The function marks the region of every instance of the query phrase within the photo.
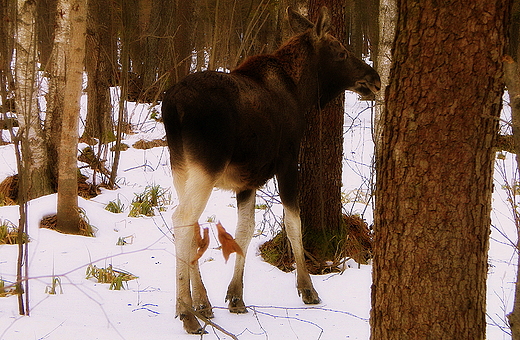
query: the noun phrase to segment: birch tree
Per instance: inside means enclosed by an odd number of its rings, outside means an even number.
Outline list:
[[[17,0],[17,14],[15,44],[16,56],[14,70],[14,76],[16,84],[15,91],[15,99],[20,130],[22,157],[22,169],[19,169],[20,180],[26,180],[24,192],[18,193],[25,195],[28,200],[44,195],[52,193],[47,152],[38,102],[38,87],[37,71],[38,65],[35,23],[36,1],[26,0]]]

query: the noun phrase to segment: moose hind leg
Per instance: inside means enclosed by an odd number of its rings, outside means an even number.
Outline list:
[[[204,309],[212,310],[205,289],[201,289],[203,286],[198,268],[198,263],[192,263],[196,255],[196,251],[195,232],[199,232],[198,224],[198,220],[206,205],[212,190],[214,182],[213,178],[202,169],[187,168],[189,169],[182,175],[185,180],[182,184],[176,183],[176,189],[183,191],[179,195],[179,204],[173,214],[172,218],[175,237],[176,257],[177,304],[176,302],[177,314],[182,321],[185,329],[188,333],[196,334],[200,334],[204,332],[195,316],[192,312],[194,306],[200,308],[200,305],[204,305]],[[194,288],[194,299],[192,299],[191,284]]]
[[[248,190],[237,193],[238,220],[236,233],[235,237],[236,241],[241,248],[244,256],[238,255],[236,257],[233,277],[228,287],[226,298],[228,302],[228,308],[230,312],[237,313],[247,313],[247,309],[243,300],[243,279],[246,253],[253,235],[255,223],[254,216],[255,196],[255,190]]]
[[[198,263],[193,264],[195,265],[190,266],[190,275],[192,286],[192,292],[193,306],[196,311],[200,313],[205,317],[209,319],[214,317],[211,304],[207,295],[207,292],[203,283],[201,275],[199,268]]]

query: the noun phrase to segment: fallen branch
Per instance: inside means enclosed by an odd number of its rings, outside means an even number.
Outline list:
[[[178,301],[183,305],[183,306],[188,308],[192,314],[196,316],[198,318],[205,323],[204,328],[205,328],[209,325],[228,336],[235,340],[239,339],[233,334],[229,332],[220,326],[216,324],[206,317],[201,313],[197,311],[191,306],[189,306],[181,300]]]

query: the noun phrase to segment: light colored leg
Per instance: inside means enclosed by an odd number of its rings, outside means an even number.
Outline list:
[[[214,179],[198,167],[186,167],[185,171],[174,170],[174,185],[178,191],[179,203],[172,216],[175,239],[176,250],[177,292],[177,315],[183,322],[185,330],[189,333],[199,334],[203,331],[195,316],[191,313],[194,303],[197,308],[202,305],[205,310],[212,310],[201,279],[197,263],[190,264],[195,257],[197,251],[194,233],[197,228],[198,220],[206,205],[212,191],[214,183]],[[196,302],[192,298],[190,284],[194,287]]]
[[[285,227],[295,259],[297,275],[297,287],[299,295],[301,296],[304,303],[309,304],[316,304],[320,303],[320,299],[312,284],[310,276],[308,272],[304,258],[304,254],[302,240],[300,215],[298,210],[289,208],[284,206],[285,218]]]
[[[227,308],[234,313],[248,313],[243,300],[243,279],[246,253],[254,232],[255,223],[254,216],[255,199],[256,195],[254,190],[248,190],[237,194],[238,221],[235,239],[238,244],[241,248],[244,256],[237,255],[235,261],[234,274],[227,291],[226,299],[229,303]]]
[[[190,265],[190,276],[192,288],[192,302],[194,309],[200,313],[207,318],[213,318],[214,316],[211,304],[207,295],[207,292],[203,283],[198,263],[198,260],[194,265]],[[196,250],[198,245],[193,246]]]
[[[316,304],[320,302],[318,295],[313,287],[311,279],[307,269],[304,257],[304,252],[302,238],[300,212],[298,198],[298,176],[297,159],[287,161],[288,167],[282,172],[277,174],[280,196],[284,207],[285,219],[285,227],[295,259],[297,276],[297,286],[298,292],[305,304]]]

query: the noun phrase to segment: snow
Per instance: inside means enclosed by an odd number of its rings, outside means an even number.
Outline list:
[[[172,188],[172,203],[167,210],[152,217],[128,218],[129,206],[135,193],[141,193],[147,185],[158,184],[165,188],[172,187],[167,148],[159,147],[147,150],[130,149],[123,152],[119,169],[119,189],[112,191],[106,190],[91,200],[80,199],[79,203],[95,229],[95,238],[66,235],[38,227],[42,217],[56,212],[56,195],[50,195],[31,201],[28,206],[29,232],[30,317],[18,315],[17,296],[0,297],[0,340],[33,339],[228,339],[232,338],[209,325],[204,336],[187,335],[175,315],[175,247],[171,231],[171,215],[176,203],[176,195]],[[257,210],[257,232],[247,255],[244,298],[250,312],[243,315],[229,314],[224,299],[232,274],[234,254],[226,265],[218,246],[214,222],[219,220],[232,235],[236,221],[235,201],[231,192],[215,190],[199,222],[210,227],[211,245],[199,262],[215,315],[214,323],[241,339],[369,339],[371,266],[349,262],[345,272],[311,277],[323,303],[316,306],[304,306],[296,291],[294,273],[284,273],[262,261],[258,254],[258,246],[271,237],[273,227],[262,225],[265,211]],[[516,234],[501,177],[497,175],[493,201],[493,231],[491,237],[488,288],[488,339],[510,339],[504,324],[505,316],[512,308],[516,270],[516,254],[510,242],[516,242]],[[345,141],[344,192],[369,190],[373,146],[370,133],[371,111],[365,102],[357,102],[354,95],[348,96]],[[131,145],[140,138],[149,140],[163,137],[163,126],[147,118],[149,106],[130,104],[129,115],[141,132],[126,136],[125,143]],[[86,279],[86,268],[90,264],[105,268],[109,266],[135,274],[139,279],[129,281],[124,290],[109,290],[109,285]],[[15,281],[17,246],[0,245],[0,278],[7,282]],[[0,146],[0,180],[16,172],[12,145]],[[344,210],[361,213],[369,224],[372,220],[372,205],[352,202]],[[18,223],[18,206],[0,207],[0,219]],[[126,205],[126,211],[120,214],[110,213],[103,208],[108,202],[118,198]],[[63,294],[46,294],[54,277],[59,277]],[[504,167],[511,170],[514,165],[510,154]],[[281,207],[275,203],[272,209],[276,215],[281,215]],[[122,237],[129,242],[124,245],[115,244]],[[263,199],[257,198],[257,203],[264,203]],[[500,232],[509,237],[509,242]]]

